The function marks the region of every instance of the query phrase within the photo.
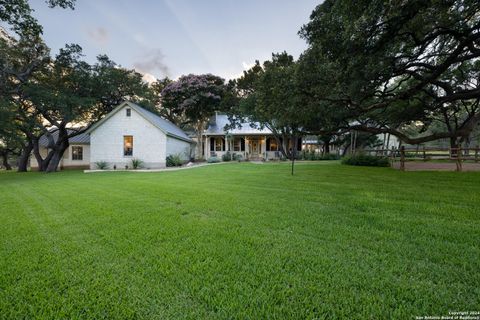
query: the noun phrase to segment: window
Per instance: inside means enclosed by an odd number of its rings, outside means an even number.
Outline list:
[[[133,154],[133,136],[124,136],[124,156],[132,156]]]
[[[245,151],[245,142],[244,138],[235,138],[233,142],[233,151]]]
[[[131,116],[131,110],[132,109],[128,108],[126,110],[126,116],[129,117]]]
[[[223,138],[215,138],[215,151],[224,151],[224,142]]]
[[[72,160],[83,160],[83,147],[81,146],[72,146]]]
[[[279,147],[277,141],[274,137],[271,137],[267,138],[267,151],[278,151],[279,149]]]

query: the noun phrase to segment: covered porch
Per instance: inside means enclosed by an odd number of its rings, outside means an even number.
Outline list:
[[[254,161],[267,160],[279,160],[282,156],[277,140],[273,136],[265,135],[204,135],[202,143],[202,156],[206,159],[214,157],[222,158],[228,151],[232,156],[236,155],[241,157],[241,159]],[[287,149],[286,143],[282,141],[285,149]],[[300,151],[302,144],[300,140],[299,145]]]

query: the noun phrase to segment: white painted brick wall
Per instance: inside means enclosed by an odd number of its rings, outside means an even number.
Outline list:
[[[179,154],[182,158],[183,160],[188,161],[190,158],[190,154],[191,144],[182,140],[177,139],[169,136],[167,136],[167,150],[166,155]]]
[[[119,169],[124,168],[127,164],[131,169],[131,161],[133,157],[142,160],[146,168],[158,168],[165,167],[166,155],[166,144],[167,138],[164,133],[144,118],[133,109],[131,109],[131,116],[127,118],[125,109],[128,107],[124,107],[94,130],[90,135],[90,148],[91,146],[90,167],[94,170],[96,167],[95,162],[102,161],[108,162],[111,168],[115,164]],[[123,141],[125,135],[133,135],[133,156],[124,156]]]

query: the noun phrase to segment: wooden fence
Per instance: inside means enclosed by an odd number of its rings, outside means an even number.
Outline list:
[[[400,161],[400,170],[405,171],[405,162],[419,160],[425,161],[438,160],[446,160],[456,162],[456,171],[462,171],[462,165],[464,161],[473,161],[476,163],[480,162],[480,147],[472,148],[429,148],[425,147],[419,148],[406,148],[403,146],[398,149],[376,149],[364,150],[367,154],[371,155],[387,157],[394,163],[397,159]]]

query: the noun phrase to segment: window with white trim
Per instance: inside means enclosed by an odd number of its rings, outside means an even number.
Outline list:
[[[72,146],[72,160],[83,160],[83,146]]]

